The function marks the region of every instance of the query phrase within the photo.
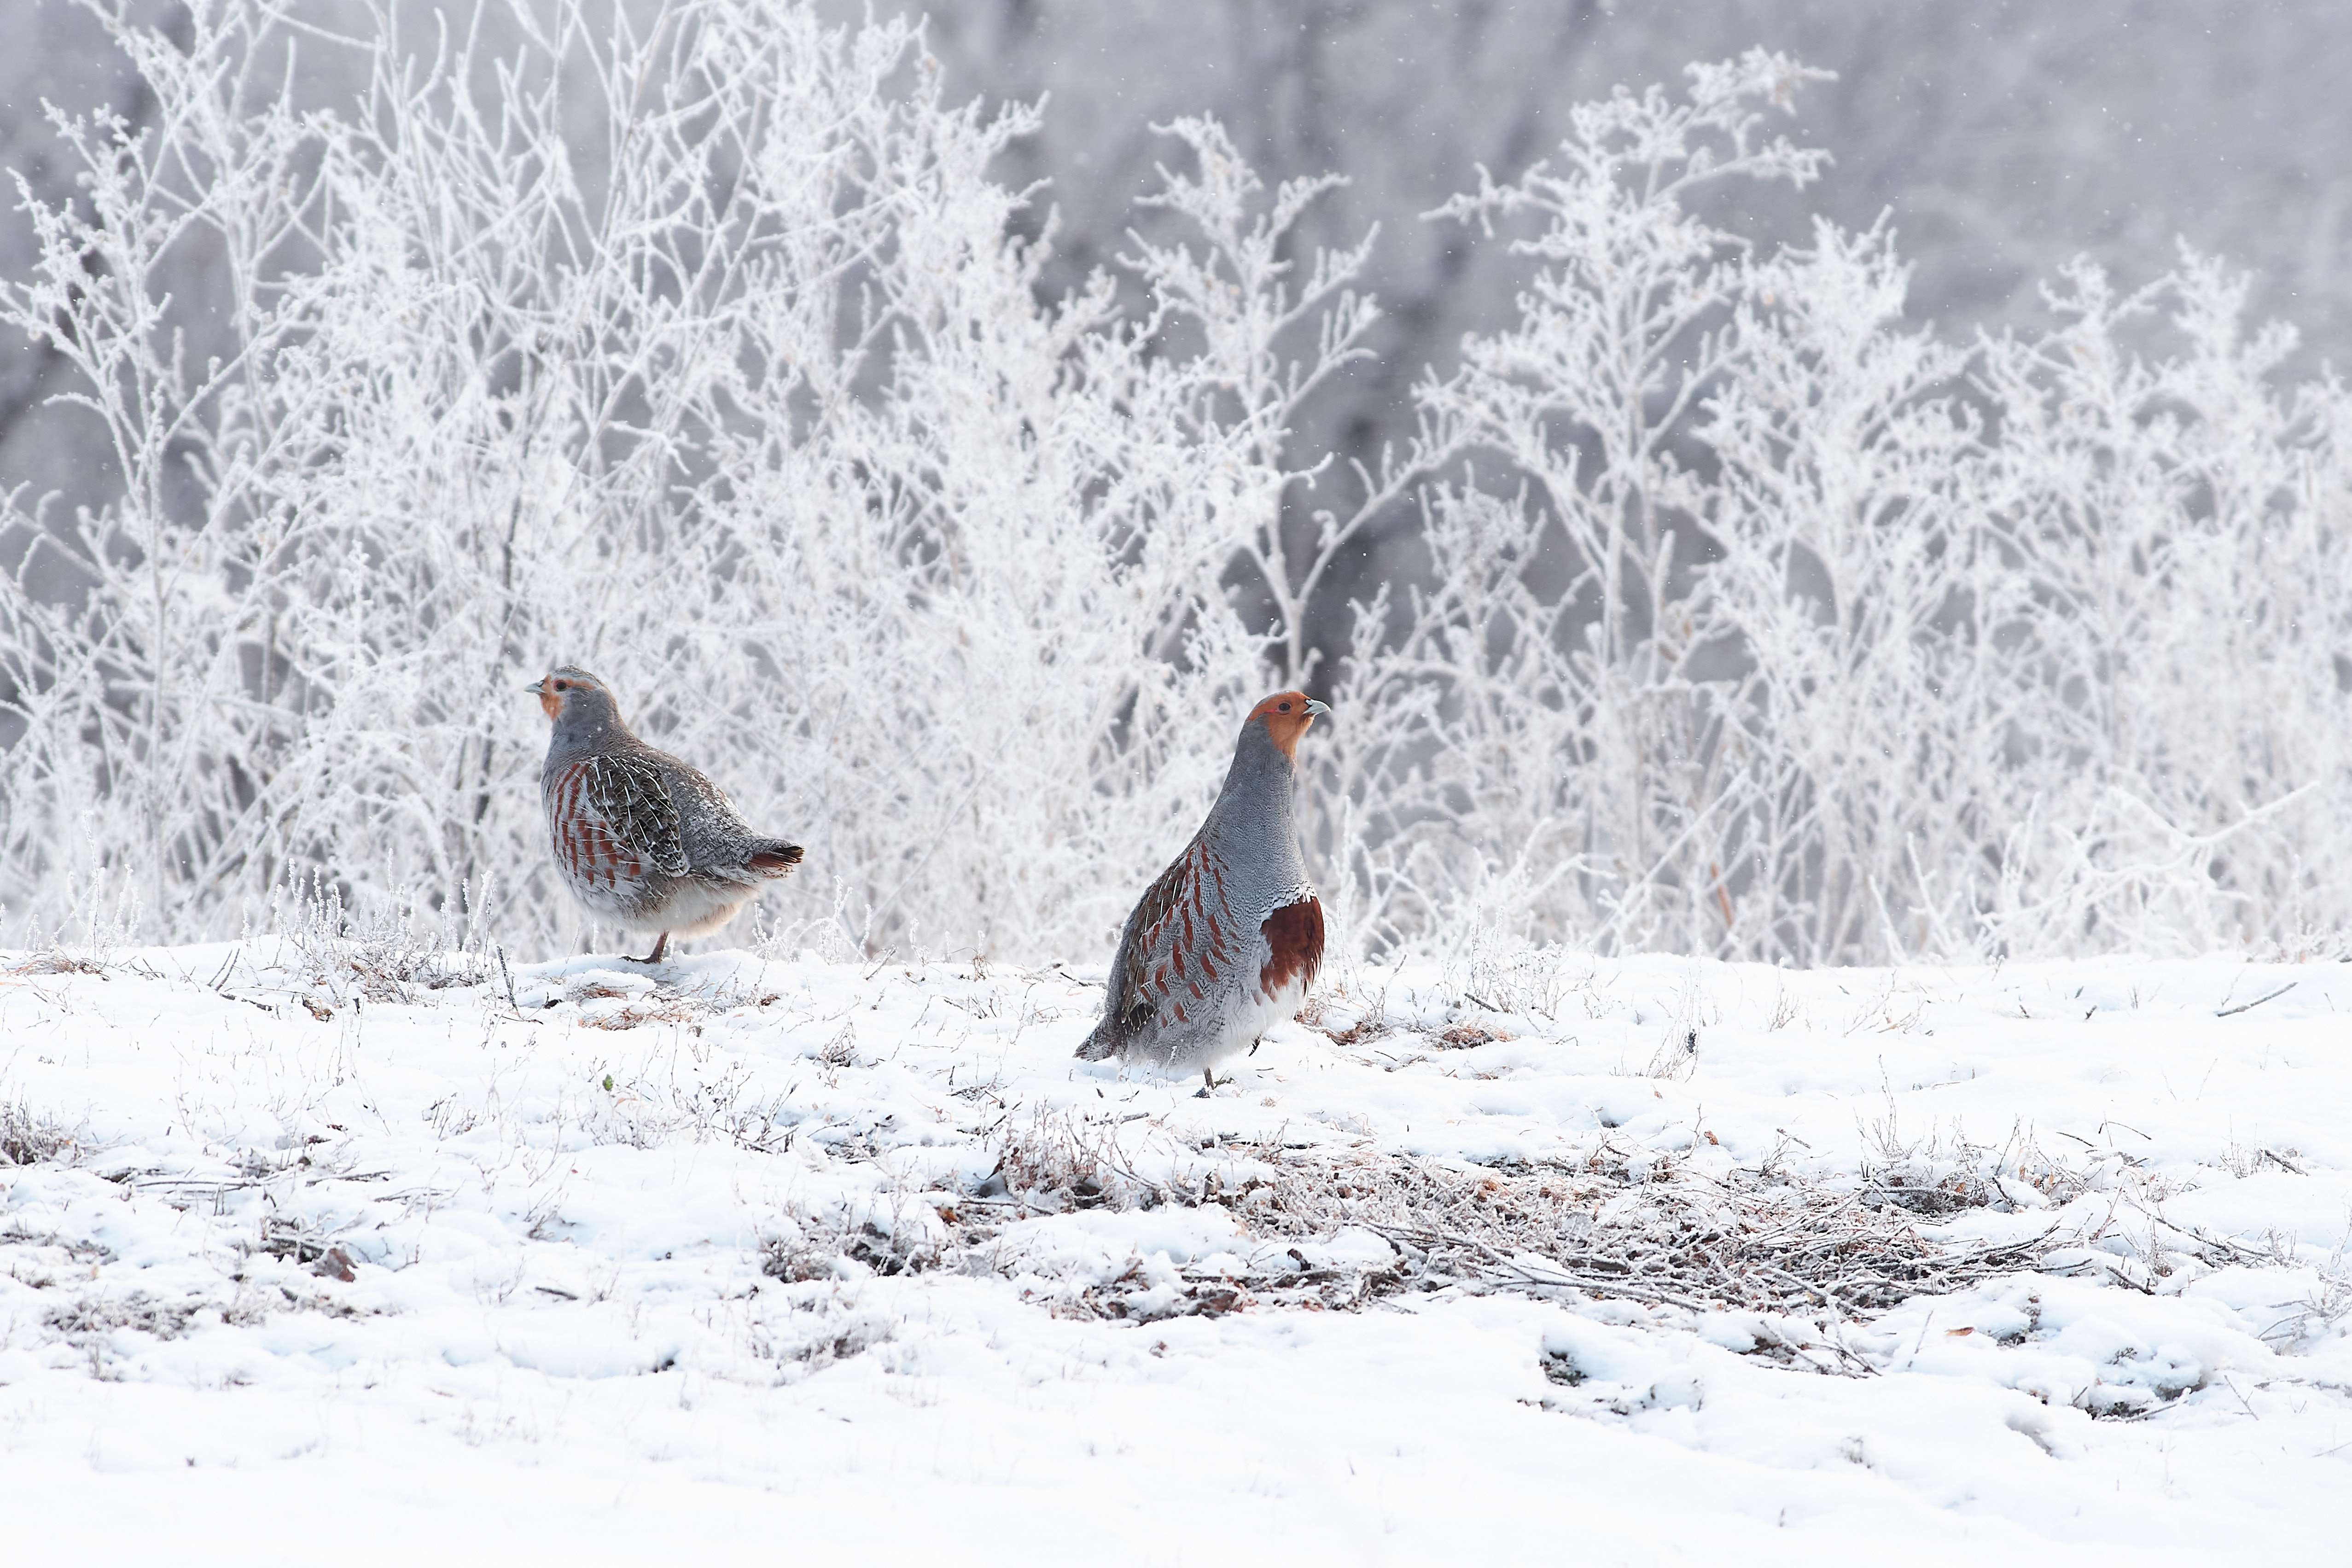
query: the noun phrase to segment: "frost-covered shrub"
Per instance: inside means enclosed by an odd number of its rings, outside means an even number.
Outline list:
[[[612,682],[640,732],[704,765],[752,818],[807,845],[809,870],[770,901],[773,918],[839,913],[853,939],[1076,952],[1116,926],[1134,880],[1158,868],[1218,780],[1234,718],[1264,680],[1261,649],[1222,581],[1274,525],[1286,405],[1349,352],[1364,308],[1342,297],[1349,257],[1286,281],[1286,228],[1318,186],[1261,194],[1213,126],[1181,125],[1162,201],[1194,223],[1192,246],[1140,247],[1129,268],[1150,304],[1134,314],[1108,277],[1048,304],[1033,289],[1042,252],[1010,232],[1024,201],[989,166],[1034,118],[949,107],[911,30],[893,22],[828,31],[796,0],[679,0],[635,31],[625,8],[491,1],[467,32],[435,32],[391,4],[340,7],[373,26],[341,43],[263,0],[197,0],[177,40],[118,19],[113,30],[159,104],[148,132],[95,117],[62,127],[87,171],[81,205],[37,209],[41,267],[0,294],[0,317],[66,355],[120,468],[120,498],[90,515],[60,516],[20,494],[6,522],[35,543],[0,599],[0,691],[22,731],[0,756],[0,904],[40,930],[92,885],[135,879],[150,934],[184,939],[262,921],[282,884],[323,869],[356,918],[420,892],[524,950],[575,929],[544,861],[535,780],[545,723],[519,688],[556,660],[581,661]],[[363,83],[354,101],[301,109],[288,95],[318,55]],[[168,298],[191,256],[212,260],[217,298]],[[195,318],[225,352],[184,353]]]
[[[1338,698],[1360,927],[1455,944],[1486,924],[1540,940],[1819,963],[1977,952],[2266,944],[2352,928],[2352,761],[2344,694],[2352,635],[2345,524],[2352,498],[2352,401],[2336,383],[2273,385],[2289,335],[2241,330],[2242,284],[2201,258],[2129,298],[2080,268],[2050,293],[2054,330],[1953,347],[1903,321],[1905,272],[1887,233],[1820,226],[1808,248],[1755,256],[1719,216],[1755,181],[1809,182],[1819,157],[1763,132],[1808,72],[1763,53],[1695,71],[1687,100],[1655,90],[1581,107],[1559,154],[1507,184],[1487,181],[1436,216],[1515,231],[1531,271],[1514,322],[1466,343],[1460,371],[1423,388],[1426,412],[1474,457],[1474,477],[1428,497],[1429,582],[1407,591],[1402,636],[1366,616]]]
[[[1738,204],[1760,181],[1804,190],[1822,157],[1768,132],[1811,72],[1764,52],[1576,110],[1556,154],[1433,216],[1508,241],[1528,270],[1515,314],[1416,391],[1417,437],[1376,470],[1283,467],[1302,408],[1360,353],[1374,307],[1349,288],[1366,251],[1310,252],[1297,225],[1328,181],[1263,190],[1214,124],[1178,123],[1152,231],[1070,296],[1038,299],[1053,231],[1028,241],[997,159],[1035,120],[950,106],[914,33],[889,22],[828,31],[799,0],[489,0],[462,32],[375,0],[331,0],[334,29],[264,0],[197,0],[174,37],[113,22],[157,107],[144,132],[101,116],[62,126],[87,174],[76,205],[32,208],[40,267],[0,289],[0,321],[61,354],[114,457],[116,500],[75,515],[19,491],[0,521],[0,906],[42,938],[73,917],[184,939],[267,923],[296,886],[379,925],[412,900],[517,952],[583,936],[544,864],[535,782],[543,723],[519,687],[558,659],[595,668],[647,736],[712,772],[752,819],[806,843],[809,870],[767,900],[771,921],[832,920],[845,941],[1063,957],[1097,952],[1215,790],[1238,713],[1277,679],[1308,684],[1339,710],[1312,742],[1311,821],[1343,950],[1423,944],[1459,965],[1558,973],[1546,942],[1813,962],[2061,949],[2294,944],[2352,929],[2351,576],[2342,567],[2352,402],[2334,381],[2279,386],[2284,333],[2242,330],[2242,285],[2202,258],[2132,295],[2079,268],[2053,289],[2051,331],[1953,345],[1905,321],[1905,268],[1883,227],[1761,254],[1738,237]],[[1346,647],[1310,640],[1370,524],[1417,504],[1427,570],[1357,605]]]

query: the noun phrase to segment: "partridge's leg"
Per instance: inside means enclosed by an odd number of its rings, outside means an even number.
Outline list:
[[[660,963],[665,956],[669,933],[664,931],[659,936],[651,952],[645,959],[633,961],[649,965]]]

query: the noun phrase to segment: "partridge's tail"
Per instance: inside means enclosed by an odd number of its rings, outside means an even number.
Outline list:
[[[801,863],[803,854],[802,847],[780,839],[772,839],[765,842],[749,857],[745,863],[749,869],[769,878],[778,878],[790,874]]]

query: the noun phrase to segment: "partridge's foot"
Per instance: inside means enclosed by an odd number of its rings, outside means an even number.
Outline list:
[[[643,959],[631,958],[626,961],[649,965],[661,963],[666,953],[669,932],[664,931],[659,936],[651,952]]]

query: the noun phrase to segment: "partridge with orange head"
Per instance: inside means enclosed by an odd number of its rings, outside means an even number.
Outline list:
[[[1213,1064],[1257,1042],[1270,1025],[1297,1012],[1320,965],[1325,938],[1322,910],[1307,875],[1295,818],[1297,742],[1328,707],[1297,691],[1286,691],[1257,703],[1244,722],[1224,784],[1202,826],[1182,853],[1153,883],[1127,921],[1110,972],[1104,1015],[1076,1055],[1090,1061],[1113,1058],[1171,1068],[1200,1068],[1209,1089],[1214,1089]]]

